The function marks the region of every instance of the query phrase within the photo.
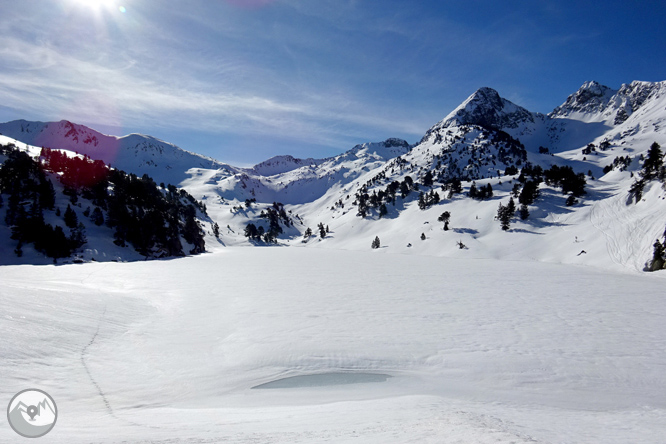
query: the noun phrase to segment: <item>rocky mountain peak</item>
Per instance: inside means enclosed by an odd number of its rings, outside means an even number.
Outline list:
[[[441,122],[441,127],[446,127],[464,125],[477,125],[489,129],[494,129],[515,128],[526,121],[533,122],[534,120],[533,114],[527,110],[501,97],[497,91],[491,88],[485,87],[479,89],[474,93]]]
[[[549,115],[549,117],[568,117],[575,113],[589,114],[603,112],[616,91],[595,81],[588,81],[581,86],[578,91],[568,97],[564,104],[554,109]]]

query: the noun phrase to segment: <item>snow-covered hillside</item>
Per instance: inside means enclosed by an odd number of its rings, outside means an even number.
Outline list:
[[[636,270],[642,270],[651,255],[653,241],[662,237],[666,223],[665,194],[659,181],[652,182],[638,203],[630,203],[629,190],[641,171],[644,156],[653,142],[666,145],[666,98],[664,83],[634,82],[615,91],[590,81],[550,115],[529,112],[505,99],[490,88],[482,88],[427,132],[420,143],[385,157],[358,157],[359,147],[336,158],[316,162],[269,177],[247,175],[210,181],[193,179],[183,184],[199,198],[223,195],[209,210],[223,228],[223,240],[229,245],[245,243],[244,228],[250,222],[260,223],[259,212],[274,201],[286,203],[301,234],[309,227],[316,235],[319,223],[330,229],[324,238],[304,238],[285,233],[279,243],[295,246],[366,249],[376,235],[391,251],[412,254],[530,259]],[[538,199],[528,205],[529,218],[522,220],[516,212],[509,232],[502,231],[496,217],[499,203],[506,205],[512,195],[518,204],[518,193],[523,188],[519,173],[528,163],[548,170],[551,166],[568,167],[586,177],[585,194],[576,197],[577,203],[568,207],[561,188],[542,182]],[[472,187],[492,187],[493,195],[486,199],[470,199],[466,196]],[[419,192],[439,194],[439,202],[421,210],[418,204]],[[397,189],[408,177],[419,186],[403,198]],[[364,218],[359,217],[359,198],[376,199]],[[447,210],[451,215],[451,231],[444,231],[438,217]],[[249,197],[258,201],[244,211],[234,211]],[[451,180],[460,178],[462,192],[451,194]],[[615,119],[620,109],[627,113],[627,119]],[[387,209],[380,219],[380,204]],[[460,251],[460,242],[468,248]]]
[[[210,158],[186,151],[174,145],[149,136],[133,134],[122,137],[108,136],[84,126],[65,121],[44,123],[19,120],[0,124],[0,134],[7,136],[32,146],[73,151],[96,160],[101,160],[111,166],[141,176],[146,173],[158,183],[177,185],[188,176],[187,172],[191,168],[205,168],[223,171],[227,174],[235,173],[236,169]]]
[[[220,241],[226,245],[263,244],[258,240],[249,240],[243,235],[249,223],[268,231],[267,208],[284,203],[286,215],[278,225],[278,244],[294,246],[367,249],[376,235],[392,251],[416,254],[477,257],[520,258],[636,270],[642,270],[651,255],[652,243],[663,235],[666,219],[665,194],[658,179],[650,182],[638,203],[631,203],[630,191],[642,168],[647,151],[654,142],[666,147],[666,82],[633,82],[614,89],[589,81],[548,115],[532,112],[501,97],[497,90],[481,88],[426,132],[416,145],[397,139],[359,145],[338,156],[324,159],[297,159],[287,155],[277,156],[248,169],[223,165],[143,136],[109,137],[70,123],[50,124],[16,122],[0,125],[0,131],[26,143],[39,145],[44,138],[91,155],[109,158],[108,152],[119,153],[115,160],[131,172],[171,178],[208,206],[208,213],[221,227]],[[522,210],[523,220],[516,211],[506,232],[496,220],[499,204],[506,206],[512,196],[517,204],[526,180],[543,180],[520,173],[536,167],[547,171],[554,165],[585,177],[584,191],[573,196],[555,180],[537,183],[538,196]],[[303,238],[308,228],[317,235],[319,225],[329,228],[324,237]],[[449,212],[451,230],[446,231],[438,220],[444,212]],[[477,188],[483,193],[474,200],[467,196]]]
[[[67,150],[51,150],[22,144],[5,136],[0,137],[0,265],[21,263],[40,264],[100,261],[122,261],[174,257],[205,252],[204,230],[212,231],[213,223],[206,214],[204,205],[183,190],[171,185],[158,185],[149,177],[138,177],[109,167],[100,161],[93,161],[83,155]]]

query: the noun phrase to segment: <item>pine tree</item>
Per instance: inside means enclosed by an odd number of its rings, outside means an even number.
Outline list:
[[[502,230],[508,231],[510,227],[510,221],[513,214],[509,206],[505,206],[499,203],[497,214],[497,218],[500,222]]]
[[[418,205],[419,209],[424,210],[426,209],[426,205],[424,193],[422,192],[419,193],[418,201]]]
[[[95,224],[95,225],[100,226],[104,223],[104,217],[102,212],[100,208],[99,207],[95,207],[90,216],[91,221]]]
[[[647,157],[644,162],[642,175],[645,180],[651,180],[657,177],[663,165],[663,154],[658,143],[654,142],[648,151]]]
[[[258,237],[258,233],[256,225],[252,223],[248,223],[244,231],[245,238],[246,237],[250,239],[255,239]]]
[[[71,250],[75,250],[79,248],[84,245],[87,241],[85,234],[85,227],[82,222],[79,222],[76,228],[70,229],[71,233],[69,239],[71,246]]]
[[[312,235],[312,229],[308,227],[305,231],[304,234],[304,239],[309,239]]]
[[[478,192],[477,187],[475,182],[472,182],[468,194],[470,198],[476,198],[478,194]]]
[[[511,197],[507,206],[507,210],[509,214],[509,217],[513,217],[514,213],[515,215],[516,208],[515,201],[514,203],[513,197]]]
[[[378,236],[376,236],[371,245],[372,250],[373,249],[377,249],[380,248],[380,240]]]
[[[66,209],[64,215],[64,219],[66,226],[70,228],[74,228],[77,227],[78,223],[78,219],[76,214],[69,204]]]
[[[645,180],[643,179],[637,179],[631,186],[629,190],[629,195],[633,197],[635,200],[636,205],[642,198],[643,191],[645,186]]]
[[[386,215],[388,214],[388,212],[387,208],[385,204],[381,204],[379,208],[379,217],[381,218]]]
[[[459,194],[463,192],[462,184],[460,178],[456,177],[454,178],[453,178],[450,184],[450,189],[449,196],[447,197],[452,198],[455,194]]]
[[[403,199],[409,194],[410,190],[409,186],[406,181],[400,182],[400,185],[399,185],[401,196]]]
[[[444,223],[444,228],[442,228],[446,231],[450,230],[449,229],[450,216],[451,216],[449,211],[445,211],[438,217],[438,221]]]
[[[323,224],[324,223],[319,223],[318,226],[320,238],[322,238],[322,239],[326,237],[326,230]]]
[[[427,171],[423,178],[422,182],[425,187],[431,187],[433,184],[433,176],[431,170]]]
[[[538,183],[531,180],[527,180],[518,198],[519,203],[526,205],[532,205],[536,199],[539,195]]]
[[[519,211],[521,220],[525,220],[528,219],[529,215],[529,211],[527,205],[523,204],[522,204]]]

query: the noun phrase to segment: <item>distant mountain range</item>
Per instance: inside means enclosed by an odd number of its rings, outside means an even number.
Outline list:
[[[194,167],[199,168],[222,169],[231,168],[225,164],[204,156],[186,151],[174,145],[149,136],[135,134],[119,137],[105,135],[90,128],[67,121],[53,122],[29,122],[24,119],[0,124],[0,134],[7,136],[31,146],[61,149],[86,155],[93,159],[100,160],[113,167],[142,176],[146,173],[158,182],[172,183],[176,185],[187,177],[186,171]]]
[[[614,89],[589,81],[549,114],[534,113],[504,98],[492,88],[481,88],[439,122],[432,126],[415,145],[399,139],[358,145],[340,155],[323,159],[298,159],[287,155],[274,157],[249,168],[239,168],[210,159],[147,136],[110,137],[71,122],[46,123],[19,121],[0,124],[0,134],[27,144],[76,151],[138,175],[147,174],[159,181],[181,186],[207,205],[210,216],[222,227],[219,241],[227,245],[262,244],[260,238],[248,239],[244,236],[248,223],[263,227],[264,231],[278,227],[277,242],[289,245],[341,248],[368,248],[376,235],[395,252],[414,254],[457,255],[578,263],[622,269],[641,270],[651,258],[654,240],[663,238],[666,221],[665,195],[657,175],[646,181],[639,197],[632,188],[641,175],[651,146],[666,144],[666,82],[633,82]],[[525,205],[522,219],[517,211],[511,215],[509,231],[500,228],[498,207],[507,205],[512,196],[517,205],[527,180],[538,182],[534,201]],[[272,224],[266,212],[275,203],[284,204],[287,216]],[[574,176],[583,176],[584,192],[567,192],[569,169]],[[438,218],[449,211],[452,230],[444,231]],[[324,236],[304,238],[307,228]],[[318,226],[328,227],[328,232],[318,233]]]

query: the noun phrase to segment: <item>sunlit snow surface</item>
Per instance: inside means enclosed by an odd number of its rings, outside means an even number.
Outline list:
[[[179,260],[58,266],[0,266],[0,397],[6,404],[20,389],[39,388],[54,396],[60,413],[56,427],[43,441],[53,443],[265,443],[361,442],[366,443],[656,443],[666,435],[666,296],[661,276],[612,273],[589,268],[531,262],[453,259],[353,251],[278,247],[274,248],[233,248]],[[391,375],[384,382],[258,390],[251,387],[288,377],[341,373]],[[0,443],[20,440],[2,418]]]

